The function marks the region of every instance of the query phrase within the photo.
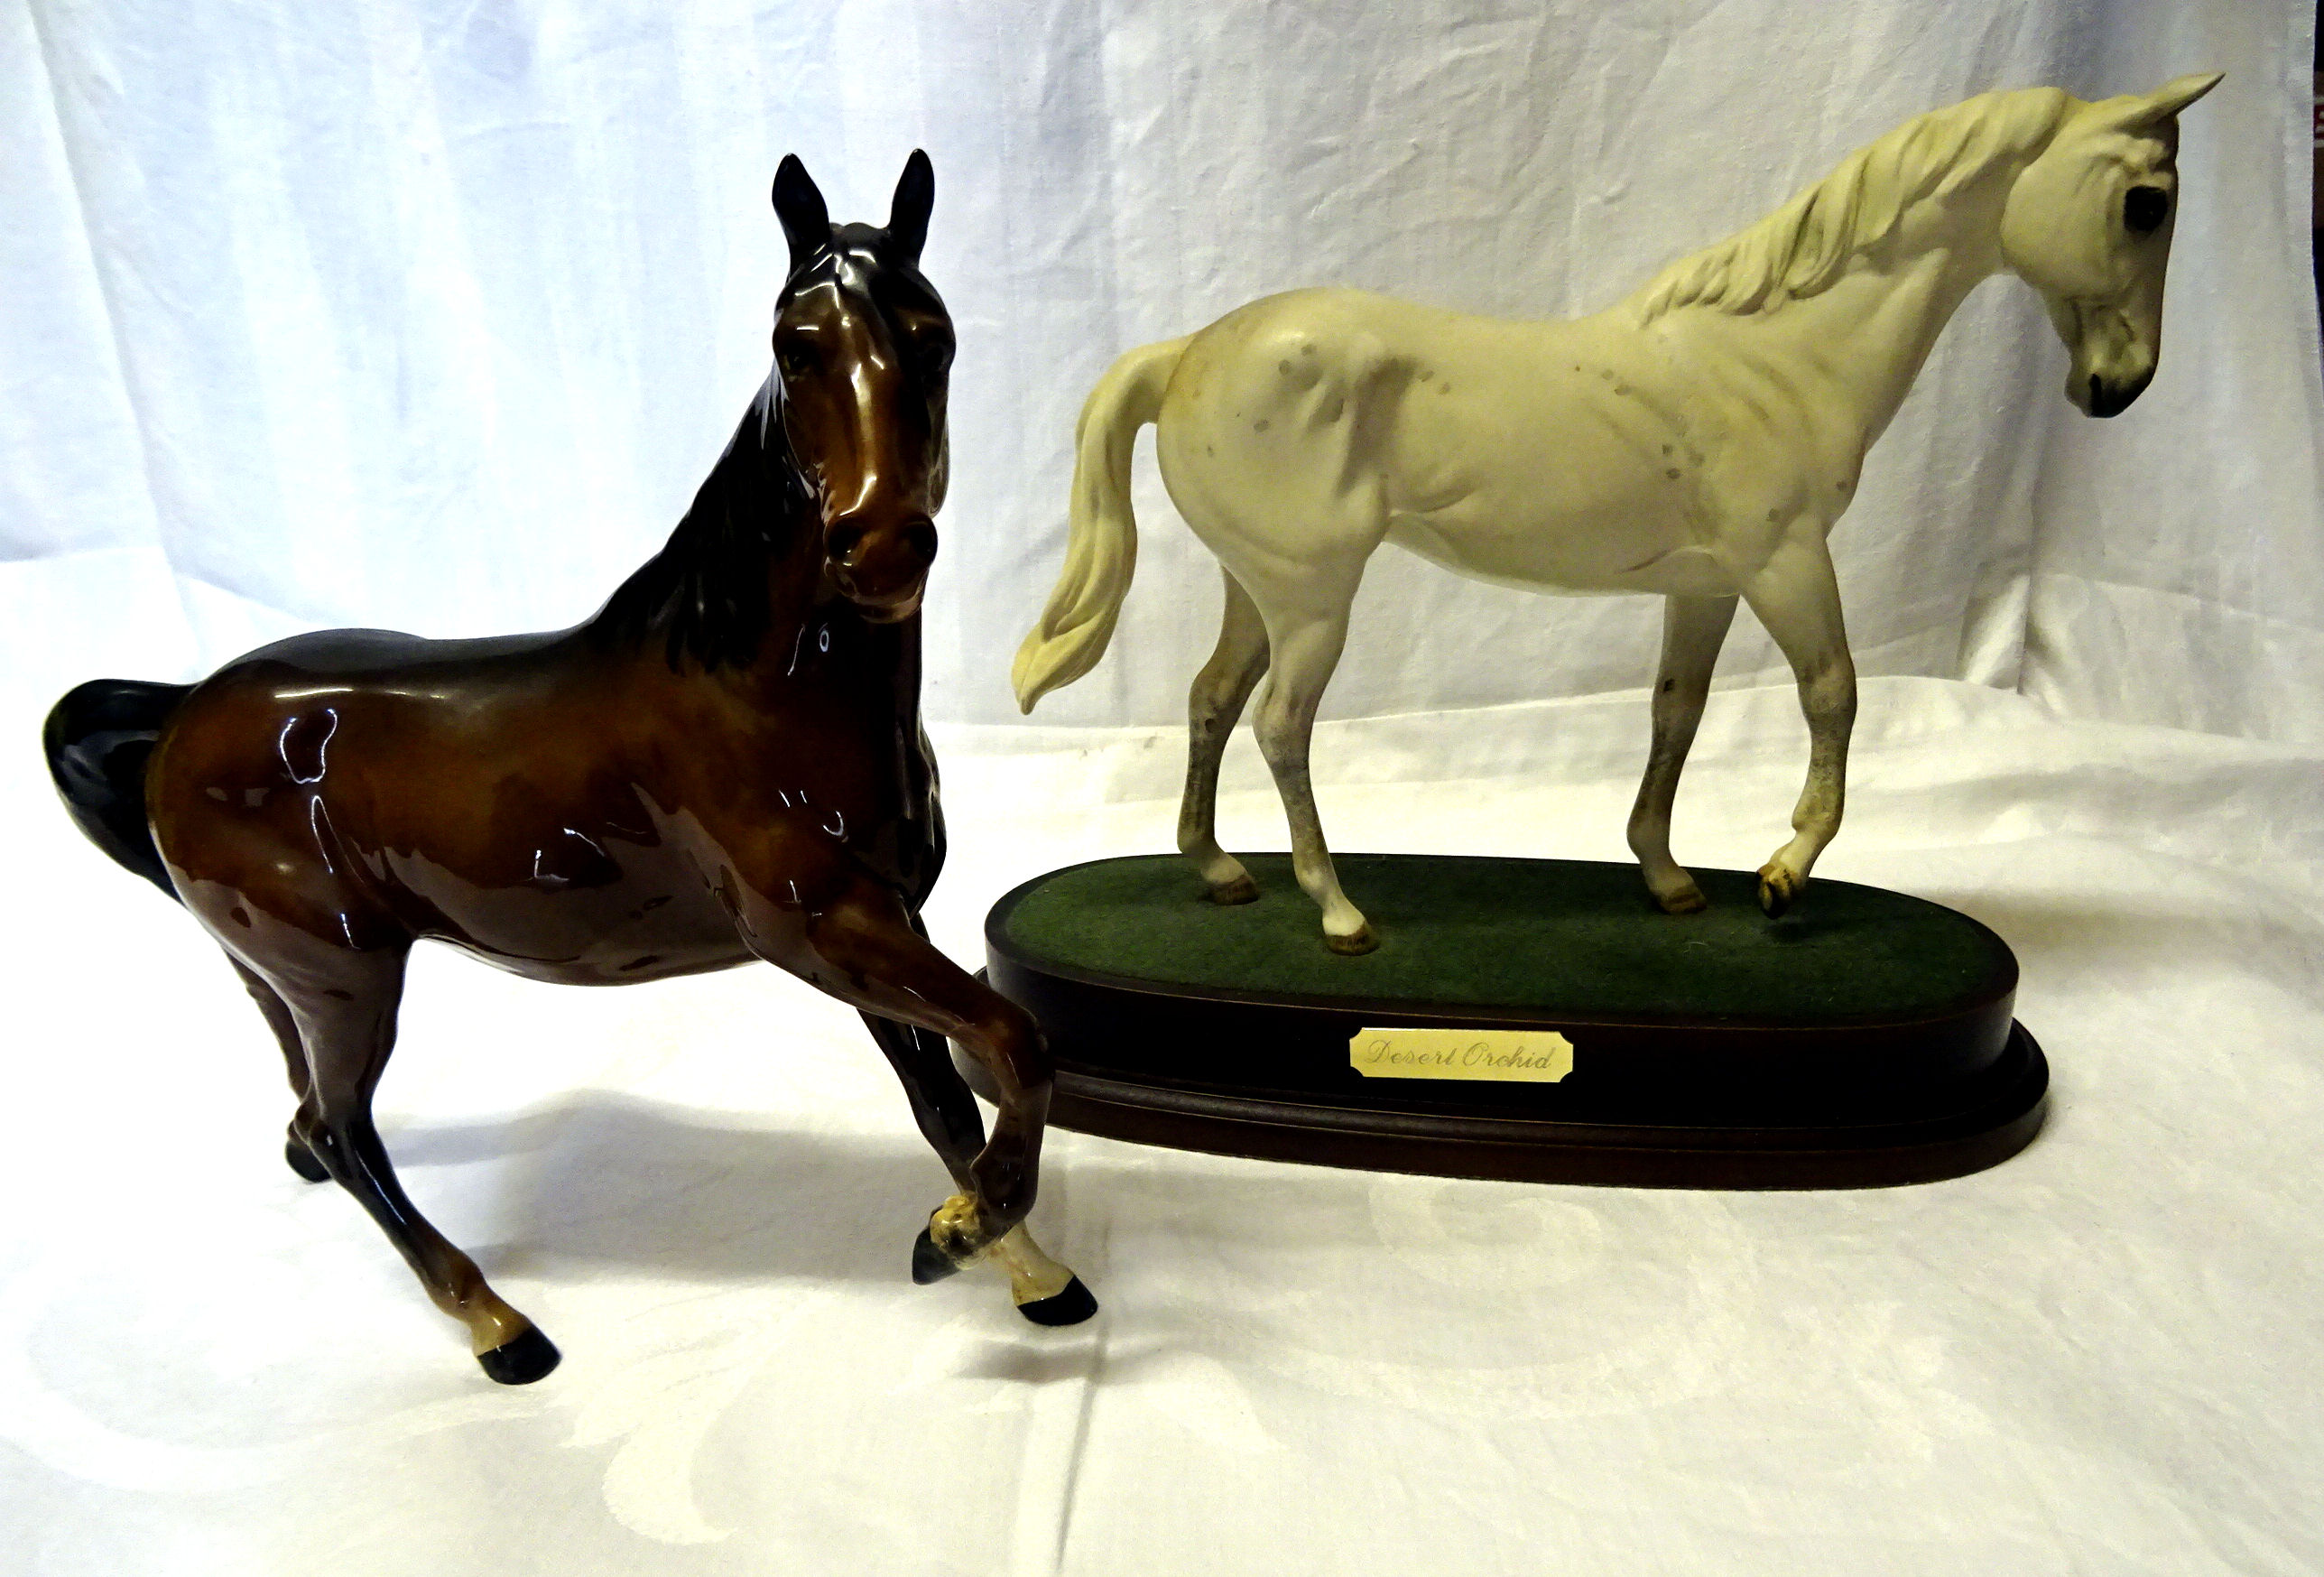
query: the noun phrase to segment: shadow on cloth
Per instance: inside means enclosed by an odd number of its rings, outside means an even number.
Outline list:
[[[1936,897],[1986,924],[2010,944],[2027,979],[2083,978],[2101,971],[2138,971],[2162,966],[2180,979],[2192,974],[2211,978],[2258,975],[2294,991],[2313,986],[2313,928],[2295,914],[2273,914],[2256,905],[2226,912],[2216,902],[2173,904],[2167,894],[2142,903],[1979,893]]]
[[[454,1127],[417,1124],[384,1136],[414,1192],[432,1192],[422,1168],[490,1164],[496,1168],[491,1268],[519,1271],[560,1261],[582,1261],[682,1278],[851,1278],[891,1282],[906,1276],[911,1241],[952,1186],[940,1163],[908,1127],[893,1136],[794,1131],[718,1122],[698,1109],[589,1091],[508,1121]]]

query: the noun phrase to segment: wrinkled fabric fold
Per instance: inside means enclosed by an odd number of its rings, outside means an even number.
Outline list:
[[[337,623],[462,635],[572,623],[660,543],[761,376],[782,247],[764,192],[782,152],[804,154],[843,217],[877,218],[903,153],[925,144],[939,172],[927,267],[959,319],[953,486],[930,606],[930,715],[942,721],[1008,721],[1006,664],[1060,563],[1075,411],[1112,357],[1281,288],[1338,282],[1500,316],[1570,317],[1616,300],[1665,263],[1745,226],[1895,124],[1986,88],[2051,82],[2093,98],[2217,67],[2227,84],[2189,114],[2162,373],[2135,409],[2108,422],[2076,416],[2057,388],[2066,362],[2030,290],[2004,278],[1974,293],[1872,459],[1834,546],[1863,669],[2019,685],[2077,712],[2274,737],[2324,737],[2324,509],[2315,453],[2324,404],[2304,246],[2307,14],[2297,5],[1871,5],[1849,13],[1655,1],[1519,14],[1455,0],[1347,14],[1249,6],[949,7],[855,0],[836,9],[477,5],[106,14],[22,0],[0,33],[13,82],[0,276],[14,392],[0,413],[0,556],[159,546],[183,592],[199,666],[252,639]],[[1393,553],[1370,568],[1327,717],[1433,710],[1626,689],[1651,673],[1658,614],[1645,598],[1552,600],[1472,584]],[[1114,649],[1095,674],[1044,705],[1044,720],[1086,727],[1170,720],[1215,630],[1218,580],[1141,457],[1135,474],[1145,551]],[[1745,626],[1723,672],[1773,676],[1781,660]]]

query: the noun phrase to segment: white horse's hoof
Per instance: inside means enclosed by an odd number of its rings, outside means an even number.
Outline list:
[[[1342,935],[1326,931],[1324,937],[1327,947],[1335,953],[1346,956],[1359,956],[1375,950],[1378,945],[1378,936],[1366,921],[1355,932]]]
[[[1702,912],[1708,906],[1707,897],[1694,881],[1688,879],[1682,885],[1651,890],[1655,903],[1664,913],[1673,915],[1682,915]]]
[[[1261,895],[1261,891],[1255,880],[1245,871],[1226,881],[1210,886],[1208,895],[1210,902],[1222,906],[1235,906],[1256,901]]]
[[[1780,918],[1797,899],[1806,885],[1806,879],[1779,864],[1772,863],[1761,869],[1758,891],[1759,904],[1764,914],[1771,918]]]

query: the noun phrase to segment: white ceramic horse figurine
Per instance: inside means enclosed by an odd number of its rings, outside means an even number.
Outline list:
[[[2093,417],[2122,412],[2153,376],[2176,195],[2177,115],[2221,79],[2187,75],[2151,94],[2085,103],[2054,88],[1992,93],[1918,117],[1861,150],[1764,220],[1670,267],[1607,311],[1566,323],[1491,320],[1342,288],[1298,291],[1252,302],[1192,336],[1130,351],[1097,385],[1080,417],[1067,566],[1013,672],[1022,708],[1090,670],[1106,647],[1135,563],[1127,476],[1137,427],[1153,421],[1168,494],[1225,569],[1226,610],[1217,648],[1190,689],[1190,754],[1178,840],[1222,904],[1255,898],[1255,884],[1214,836],[1216,784],[1224,740],[1264,673],[1255,729],[1287,810],[1298,881],[1320,906],[1328,945],[1359,954],[1376,940],[1338,882],[1313,802],[1308,763],[1311,720],[1344,645],[1352,599],[1367,560],[1384,539],[1478,580],[1569,593],[1657,592],[1667,601],[1651,749],[1628,837],[1655,902],[1672,914],[1701,909],[1704,895],[1668,849],[1672,797],[1738,597],[1748,602],[1793,667],[1812,747],[1791,838],[1760,870],[1759,902],[1773,915],[1795,900],[1839,824],[1856,686],[1826,537],[1851,499],[1866,451],[1889,423],[1943,327],[1974,284],[2005,267],[2040,291],[2073,360],[2066,396]]]

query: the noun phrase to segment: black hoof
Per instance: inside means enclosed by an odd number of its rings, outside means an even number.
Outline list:
[[[1050,1297],[1018,1305],[1018,1312],[1030,1322],[1045,1326],[1069,1326],[1086,1321],[1097,1312],[1098,1303],[1079,1277],[1075,1276],[1062,1291]]]
[[[961,1268],[936,1245],[930,1231],[924,1227],[914,1242],[912,1257],[912,1278],[916,1285],[927,1285],[957,1274]]]
[[[499,1347],[479,1355],[477,1360],[489,1378],[503,1385],[526,1385],[542,1378],[558,1366],[561,1356],[555,1345],[536,1328],[528,1328],[523,1333]]]
[[[319,1183],[330,1180],[329,1172],[304,1144],[295,1138],[286,1139],[284,1155],[287,1164],[300,1177],[310,1183]]]

